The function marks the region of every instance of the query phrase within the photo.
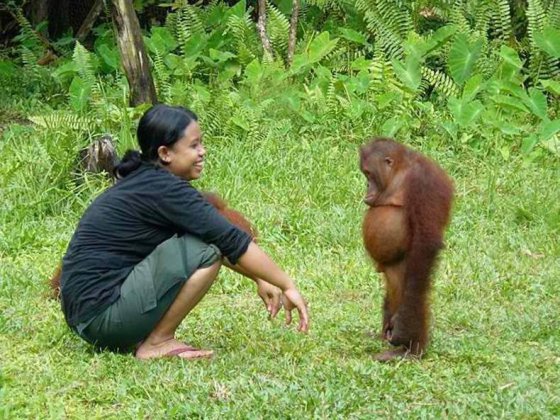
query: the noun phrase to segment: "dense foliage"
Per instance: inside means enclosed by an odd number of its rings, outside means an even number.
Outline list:
[[[407,138],[437,137],[455,147],[467,146],[484,152],[499,151],[506,157],[511,153],[529,153],[543,149],[558,155],[560,123],[558,100],[560,92],[560,0],[529,0],[525,8],[522,2],[504,0],[460,1],[315,0],[304,2],[301,12],[296,53],[292,65],[286,68],[286,60],[291,1],[268,2],[267,29],[273,48],[274,60],[264,60],[255,25],[253,8],[243,0],[231,6],[215,1],[201,7],[178,1],[170,10],[163,25],[146,28],[145,37],[161,102],[186,104],[200,113],[207,136],[252,137],[262,139],[283,135],[288,131],[327,131],[342,124],[349,128],[366,126],[368,132]],[[91,130],[92,125],[101,131],[119,132],[122,141],[129,142],[129,127],[121,125],[138,111],[126,109],[127,85],[120,68],[119,57],[111,26],[104,24],[95,28],[95,36],[89,48],[68,39],[57,40],[57,50],[63,56],[48,67],[37,65],[46,47],[23,15],[17,13],[21,29],[19,53],[30,86],[41,91],[48,103],[56,107],[62,99],[70,105],[71,113],[43,113],[32,120],[37,124]],[[2,60],[0,72],[4,78],[19,70]],[[136,2],[139,9],[157,2]]]

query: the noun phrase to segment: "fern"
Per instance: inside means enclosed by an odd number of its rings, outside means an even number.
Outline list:
[[[328,112],[335,114],[338,109],[338,103],[337,99],[335,81],[336,81],[334,77],[331,77],[327,90],[325,97],[325,103]]]
[[[273,5],[269,1],[267,9],[267,31],[275,53],[275,55],[281,56],[285,56],[287,52],[290,23],[286,16]]]
[[[406,39],[409,32],[413,30],[413,26],[411,16],[409,12],[403,6],[392,0],[377,0],[377,12],[380,17],[382,22],[396,35],[401,39]]]
[[[231,35],[232,39],[231,41],[236,49],[236,53],[241,64],[247,64],[256,58],[256,52],[260,46],[257,41],[255,27],[250,17],[249,12],[247,12],[242,18],[232,14],[227,20],[226,24],[227,32]]]
[[[496,25],[496,28],[499,38],[504,41],[508,41],[512,36],[512,30],[511,13],[510,6],[508,0],[496,0],[496,4],[493,8],[493,18]]]
[[[38,80],[41,76],[41,69],[37,62],[38,58],[33,52],[33,51],[23,45],[20,49],[20,53],[22,61],[27,72],[31,76],[32,80]]]
[[[103,102],[103,95],[102,88],[96,77],[92,62],[92,57],[88,50],[78,42],[76,42],[73,55],[73,60],[77,68],[78,73],[82,79],[87,83],[91,90],[90,104],[94,106],[100,106]]]
[[[67,131],[71,130],[76,131],[86,131],[90,130],[94,122],[91,118],[80,116],[76,114],[67,112],[57,112],[52,114],[40,116],[31,116],[27,118],[31,121],[42,128],[50,129],[56,131]]]
[[[168,23],[174,25],[173,32],[179,42],[182,54],[187,55],[187,43],[194,34],[201,34],[205,32],[204,27],[197,8],[191,5],[185,5],[177,11],[174,18],[168,18]]]
[[[552,27],[559,28],[560,28],[560,0],[553,0],[549,6],[549,10],[548,15],[549,23]]]
[[[76,42],[73,55],[73,60],[77,68],[78,73],[82,79],[91,85],[95,84],[96,79],[92,63],[90,54],[84,46],[80,43]]]
[[[548,57],[541,51],[537,47],[535,40],[535,34],[542,33],[548,22],[547,15],[547,11],[541,0],[528,0],[527,14],[528,24],[528,34],[531,52],[529,63],[529,70],[533,80],[557,77],[560,73],[559,64],[559,60],[552,57]],[[556,1],[553,1],[550,6],[552,9],[558,7]]]
[[[37,58],[42,56],[45,50],[43,42],[33,28],[31,24],[23,14],[21,8],[16,10],[15,17],[21,29],[21,41],[29,51],[30,50]]]
[[[470,34],[472,31],[472,29],[466,17],[465,18],[465,13],[464,6],[462,1],[457,1],[452,8],[450,15],[450,22],[458,27],[458,33]]]
[[[402,58],[403,54],[402,43],[413,28],[412,20],[409,13],[397,2],[386,0],[356,0],[356,8],[363,13],[367,28],[375,37],[376,41],[380,43],[389,58]]]
[[[158,92],[158,96],[162,102],[167,103],[171,103],[171,91],[170,76],[164,63],[163,58],[157,49],[154,52],[152,59],[152,65],[154,73],[154,81]]]
[[[431,68],[424,67],[422,70],[422,75],[435,90],[441,93],[447,97],[459,97],[459,90],[457,86],[449,76],[442,72],[430,69]]]
[[[370,68],[370,72],[372,77],[371,90],[374,95],[381,94],[387,91],[388,87],[399,87],[397,78],[390,61],[381,47],[376,47]]]

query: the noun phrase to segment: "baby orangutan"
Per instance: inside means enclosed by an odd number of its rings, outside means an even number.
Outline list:
[[[383,308],[382,338],[398,348],[378,354],[375,358],[380,361],[388,361],[396,357],[421,356],[425,351],[428,341],[429,305],[430,278],[439,252],[443,246],[444,231],[449,221],[453,195],[453,186],[451,180],[442,169],[426,157],[391,139],[377,138],[360,148],[360,168],[369,183],[364,201],[369,207],[363,219],[363,237],[365,248],[376,264],[378,272],[384,273],[386,292]]]

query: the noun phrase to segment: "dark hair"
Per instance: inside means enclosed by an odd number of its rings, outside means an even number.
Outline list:
[[[197,121],[198,118],[195,113],[181,106],[172,106],[161,104],[153,106],[144,113],[140,120],[137,131],[137,137],[141,152],[129,150],[125,153],[120,163],[115,167],[114,171],[116,178],[121,178],[126,176],[139,167],[142,161],[151,162],[156,162],[159,160],[158,151],[159,146],[171,146],[183,136],[184,131],[193,121]]]

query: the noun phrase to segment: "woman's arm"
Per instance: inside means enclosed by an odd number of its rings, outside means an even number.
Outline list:
[[[226,258],[223,259],[223,264],[234,271],[254,281],[257,287],[257,292],[261,299],[262,299],[271,318],[275,318],[279,311],[282,305],[281,300],[282,293],[280,289],[273,285],[263,280],[256,278],[243,269],[237,264],[233,264]]]
[[[286,311],[286,321],[288,325],[291,321],[291,312],[295,307],[298,311],[299,317],[299,330],[305,332],[308,330],[308,314],[306,304],[296,287],[294,282],[255,242],[251,242],[246,251],[237,261],[237,265],[244,271],[246,276],[255,279],[261,279],[281,289],[284,295],[283,303]]]

